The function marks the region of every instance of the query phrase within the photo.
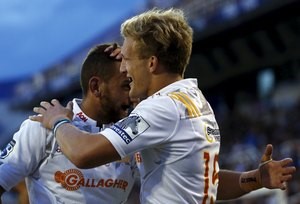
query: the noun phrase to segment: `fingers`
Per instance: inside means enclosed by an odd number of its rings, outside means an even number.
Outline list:
[[[290,158],[286,158],[284,159],[283,159],[279,161],[282,167],[283,166],[287,166],[293,163],[293,160]]]
[[[280,164],[283,168],[283,174],[285,175],[292,174],[296,172],[296,167],[294,166],[289,166],[292,165],[293,161],[291,158],[286,158],[278,162],[280,163]]]
[[[40,103],[40,107],[44,108],[46,110],[50,107],[54,105],[60,105],[60,102],[56,99],[52,99],[51,102],[52,103],[50,103],[46,101],[41,101]]]
[[[105,52],[111,52],[117,48],[118,47],[116,43],[114,43],[114,44],[107,47],[104,51]]]
[[[60,105],[60,102],[56,99],[52,99],[51,102],[52,103],[50,103],[46,101],[42,101],[40,102],[40,106],[38,107],[34,107],[33,110],[35,113],[41,114],[44,114],[46,110],[47,110],[51,107],[56,105]],[[32,116],[32,120],[34,120],[33,118]]]
[[[261,162],[265,162],[271,160],[272,158],[273,146],[270,144],[269,143],[266,147],[265,151],[261,159]]]
[[[33,110],[35,113],[42,114],[44,113],[46,109],[42,107],[34,107]]]
[[[56,99],[52,99],[51,102],[51,104],[56,105],[61,105],[59,101]]]
[[[45,109],[46,110],[52,105],[50,103],[45,101],[41,101],[40,103],[40,107]]]
[[[282,177],[281,181],[284,182],[286,182],[292,179],[292,175],[290,174],[288,175],[286,175],[282,176]]]
[[[66,107],[67,109],[72,110],[73,108],[73,102],[71,101],[69,101]]]
[[[114,57],[115,59],[120,60],[122,59],[121,53],[121,49],[115,42],[114,44],[108,47],[103,51],[106,52],[110,53],[110,57]]]
[[[276,175],[277,176],[273,178],[278,178],[277,179],[277,186],[281,189],[284,190],[286,189],[286,185],[285,182],[287,182],[291,180],[293,176],[292,174],[296,172],[296,168],[293,166],[283,166],[285,165],[289,165],[292,160],[288,158],[289,159],[285,159],[278,162],[275,161],[276,164],[277,162],[277,169],[275,165],[274,167],[273,165],[272,170],[276,169],[278,170],[274,172]]]
[[[296,168],[293,166],[289,167],[285,167],[283,171],[283,174],[286,175],[290,174],[290,175],[295,173],[296,172]]]
[[[43,120],[43,115],[47,109],[48,108],[52,105],[51,104],[45,101],[41,101],[43,102],[40,102],[40,106],[38,107],[34,107],[33,110],[35,113],[38,113],[38,115],[33,115],[29,116],[29,119],[33,121],[35,121],[42,122]]]
[[[291,165],[293,161],[291,158],[285,158],[285,159],[278,161],[274,161],[270,162],[270,164],[269,168],[272,169],[272,170],[277,172],[277,174],[279,173],[284,175],[291,174],[295,173],[296,171],[296,167]]]
[[[287,186],[286,188],[286,183],[284,182],[280,184],[279,187],[281,190],[286,190]]]
[[[120,60],[122,59],[121,50],[121,48],[116,48],[110,55],[111,57],[115,57],[115,59]]]
[[[33,115],[28,117],[30,118],[29,119],[33,121],[36,121],[41,122],[43,119],[42,115]]]

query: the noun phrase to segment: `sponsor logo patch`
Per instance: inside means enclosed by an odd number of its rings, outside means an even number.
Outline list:
[[[150,126],[142,117],[136,114],[131,114],[130,116],[126,118],[112,126],[110,128],[116,132],[123,140],[126,144],[128,144],[141,134],[147,130]]]
[[[212,128],[206,125],[205,129],[205,133],[207,141],[212,142],[217,141],[215,142],[220,142],[220,133],[219,129]]]
[[[7,145],[3,151],[1,151],[0,158],[3,159],[7,157],[13,150],[16,143],[16,142],[15,140],[11,140]]]
[[[76,114],[82,121],[86,122],[88,119],[84,114],[83,112],[80,112]]]
[[[109,178],[105,179],[101,178],[86,178],[80,170],[76,169],[69,169],[64,172],[59,171],[55,172],[54,177],[54,178],[56,182],[61,184],[62,187],[68,191],[75,191],[79,189],[80,187],[89,188],[118,188],[123,190],[126,191],[128,185],[128,181],[121,179],[117,179]]]

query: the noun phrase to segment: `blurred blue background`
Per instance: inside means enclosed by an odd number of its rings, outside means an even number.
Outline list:
[[[121,21],[135,13],[140,9],[144,7],[144,1],[133,0],[129,1],[116,0],[110,1],[102,1],[92,0],[84,1],[80,0],[64,1],[56,0],[50,1],[28,0],[30,1],[14,0],[4,0],[0,2],[0,66],[1,70],[0,79],[0,109],[4,117],[0,118],[0,149],[11,138],[11,134],[30,113],[31,108],[15,110],[10,106],[13,100],[17,103],[30,102],[30,97],[34,97],[34,93],[39,92],[35,89],[43,89],[42,85],[43,78],[42,73],[46,70],[50,69],[55,65],[62,63],[75,55],[77,56],[79,65],[81,59],[80,52],[85,54],[83,50],[87,49],[97,42],[104,42],[114,40],[119,37],[119,28]],[[67,85],[62,81],[63,85]]]
[[[0,81],[9,83],[23,78],[27,78],[65,59],[77,51],[87,46],[93,38],[99,37],[99,35],[109,35],[109,30],[114,29],[117,31],[113,34],[118,34],[118,29],[120,22],[125,18],[133,14],[138,10],[134,9],[143,7],[143,1],[139,1],[135,0],[129,1],[116,0],[112,1],[100,1],[92,0],[84,1],[80,0],[64,1],[57,0],[49,1],[30,0],[25,2],[20,0],[4,0],[0,2],[0,37],[1,41],[0,52],[1,53],[0,64],[1,70]],[[2,96],[6,90],[1,90]]]

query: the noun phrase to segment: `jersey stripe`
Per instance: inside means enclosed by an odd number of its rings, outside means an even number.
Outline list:
[[[183,103],[186,108],[188,113],[188,117],[190,118],[199,117],[201,114],[199,110],[196,106],[194,102],[192,100],[187,94],[180,92],[173,92],[168,94],[170,97]]]

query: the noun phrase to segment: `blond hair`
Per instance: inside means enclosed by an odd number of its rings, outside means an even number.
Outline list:
[[[125,21],[121,26],[121,33],[124,38],[128,37],[133,38],[136,42],[136,47],[140,58],[146,58],[155,55],[159,60],[159,62],[163,64],[169,72],[177,73],[183,76],[187,65],[188,65],[192,48],[192,41],[193,31],[191,27],[189,26],[182,10],[173,8],[166,10],[162,10],[155,8],[133,17]]]

